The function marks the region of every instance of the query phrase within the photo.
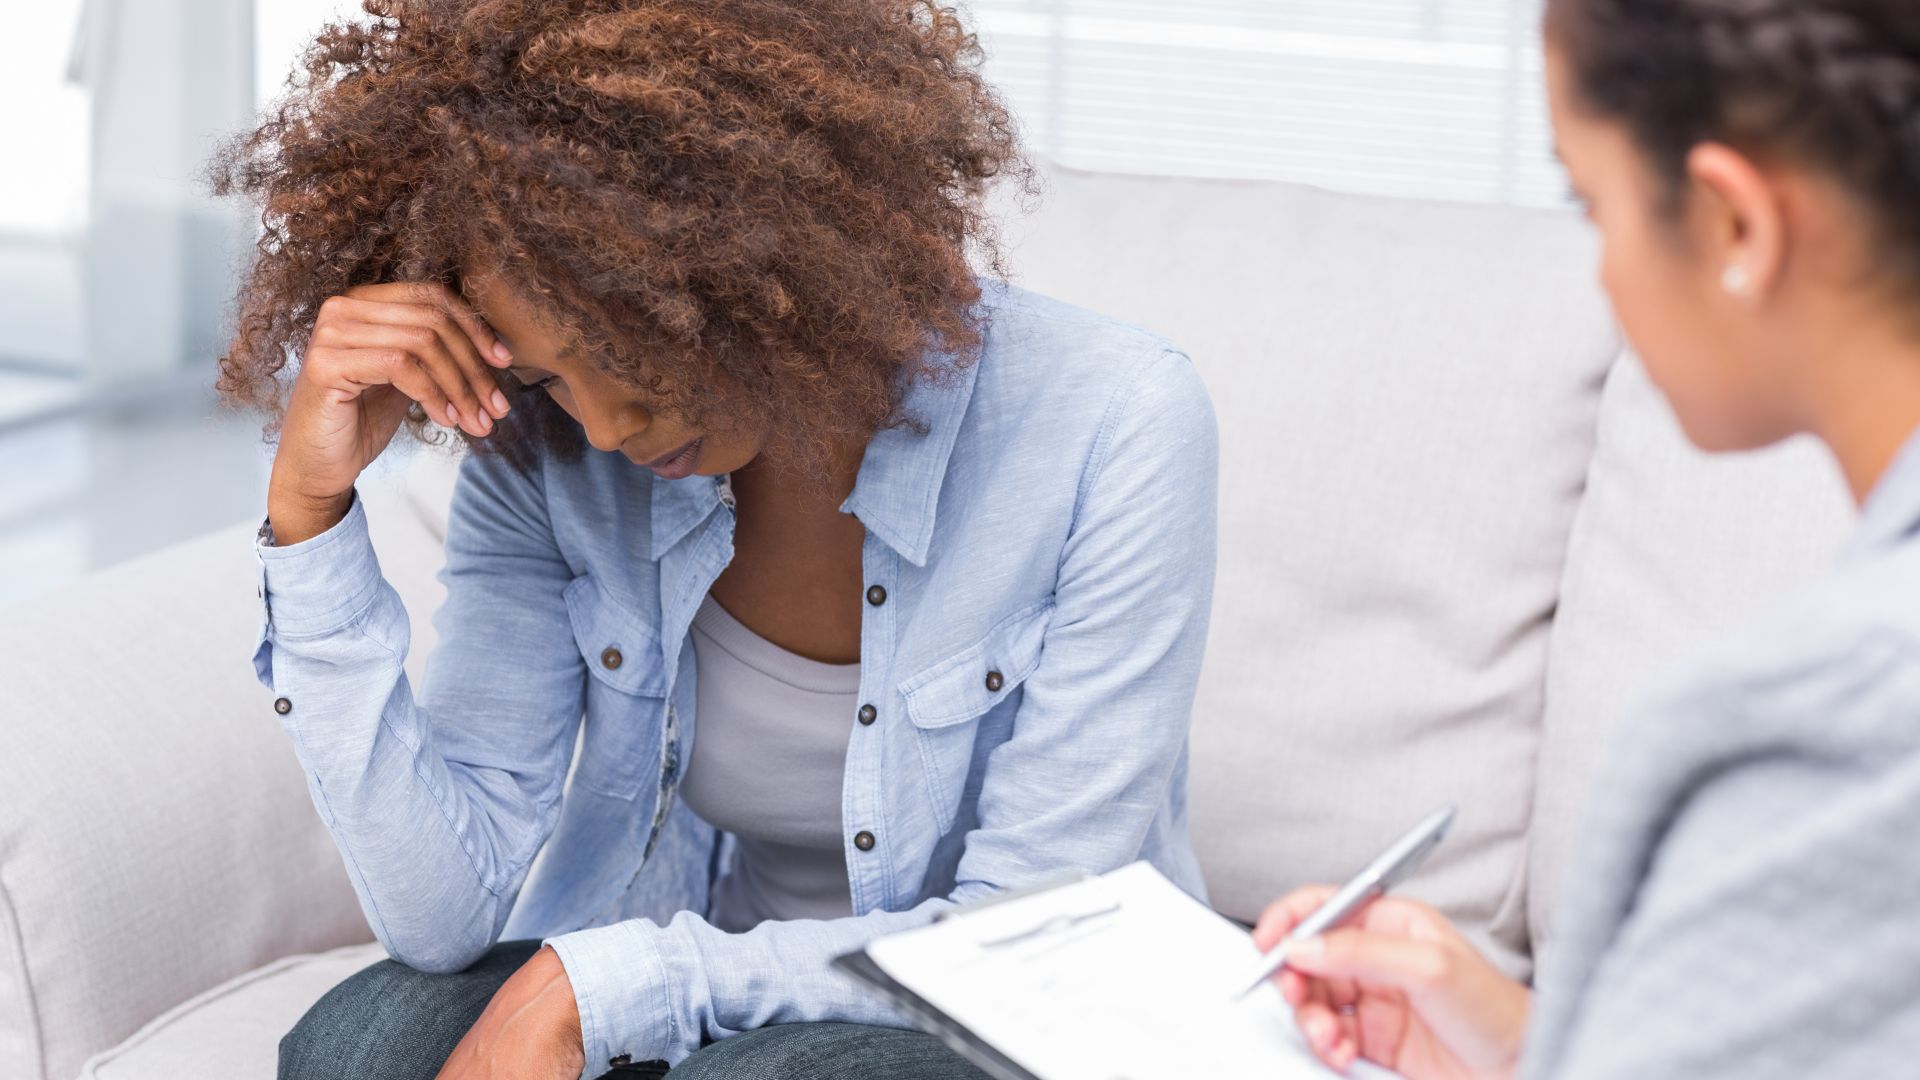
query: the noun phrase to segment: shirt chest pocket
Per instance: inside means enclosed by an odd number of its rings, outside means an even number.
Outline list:
[[[667,727],[667,686],[657,630],[630,607],[613,598],[591,574],[572,580],[563,593],[575,638],[589,674],[586,690],[586,730],[574,782],[592,791],[632,799],[673,781],[661,767]]]
[[[1018,699],[1020,689],[1039,664],[1054,608],[1051,599],[1010,614],[992,627],[979,641],[907,677],[899,686],[923,762],[936,819],[942,832],[952,828],[974,757],[983,716]]]

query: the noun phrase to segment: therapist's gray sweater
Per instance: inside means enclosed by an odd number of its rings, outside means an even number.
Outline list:
[[[1567,880],[1561,935],[1544,958],[1524,1074],[1537,1078],[1737,1078],[1920,1077],[1920,439],[1914,440],[1879,484],[1842,566],[1830,579],[1724,645],[1652,699],[1618,735],[1610,766],[1596,787],[1586,843]]]

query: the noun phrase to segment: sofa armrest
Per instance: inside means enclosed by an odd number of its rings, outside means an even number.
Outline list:
[[[311,806],[303,776],[249,660],[258,629],[257,570],[251,547],[256,524],[247,522],[119,566],[0,614],[0,1077],[69,1080],[88,1056],[114,1045],[155,1015],[196,993],[281,956],[372,940],[334,847]],[[382,563],[416,617],[414,676],[432,642],[426,616],[439,601],[440,536],[419,495],[446,485],[387,481],[362,486]]]

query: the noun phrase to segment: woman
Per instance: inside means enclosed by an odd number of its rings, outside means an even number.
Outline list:
[[[329,28],[308,54],[308,78],[277,116],[225,159],[223,183],[261,202],[267,231],[245,290],[224,389],[273,404],[287,355],[302,357],[287,389],[260,548],[265,624],[256,659],[373,928],[393,958],[335,988],[282,1043],[281,1076],[574,1078],[669,1061],[688,1076],[978,1076],[829,968],[832,956],[1003,889],[1147,858],[1194,892],[1202,886],[1185,834],[1185,738],[1212,590],[1216,448],[1210,405],[1186,358],[1143,333],[972,276],[968,246],[991,253],[980,200],[997,174],[1023,175],[1007,114],[976,73],[976,46],[951,9],[918,0],[369,1],[370,24]],[[439,646],[417,691],[402,673],[409,623],[376,563],[353,484],[409,414],[456,427],[472,445],[450,509]]]
[[[1549,0],[1546,61],[1559,151],[1605,242],[1603,279],[1624,327],[1694,443],[1714,452],[1760,447],[1804,431],[1824,441],[1865,512],[1855,541],[1833,577],[1720,646],[1669,684],[1617,736],[1612,765],[1597,788],[1588,846],[1570,879],[1562,933],[1543,960],[1539,1000],[1495,971],[1435,911],[1406,900],[1375,902],[1357,923],[1294,950],[1280,983],[1315,1054],[1340,1069],[1363,1057],[1415,1077],[1794,1077],[1911,1075],[1920,1044],[1920,860],[1912,837],[1920,816],[1920,316],[1920,10],[1908,0]],[[1255,931],[1269,948],[1327,894],[1310,888],[1277,902]]]

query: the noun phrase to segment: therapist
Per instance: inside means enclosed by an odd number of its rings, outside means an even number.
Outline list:
[[[1694,443],[1710,451],[1745,451],[1808,432],[1827,445],[1864,513],[1856,539],[1830,578],[1717,647],[1655,693],[1620,733],[1569,888],[1563,928],[1536,993],[1498,973],[1440,914],[1409,900],[1375,902],[1357,923],[1296,948],[1280,983],[1315,1054],[1339,1069],[1369,1059],[1412,1077],[1804,1077],[1912,1075],[1920,1058],[1920,429],[1920,7],[1911,0],[1550,0],[1546,25],[1548,82],[1560,154],[1605,243],[1602,277],[1624,327]],[[1269,948],[1328,894],[1312,887],[1276,902],[1255,932]]]

